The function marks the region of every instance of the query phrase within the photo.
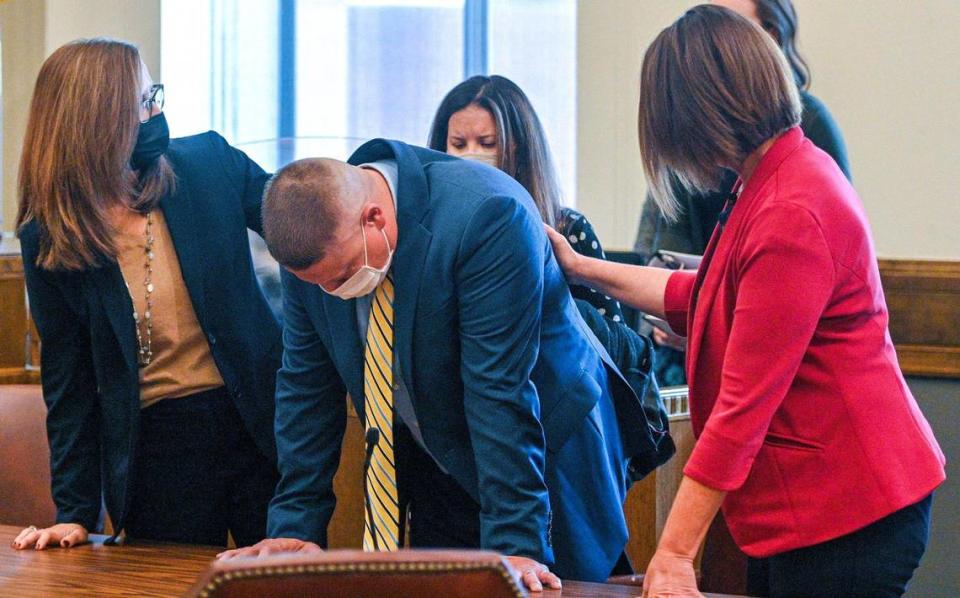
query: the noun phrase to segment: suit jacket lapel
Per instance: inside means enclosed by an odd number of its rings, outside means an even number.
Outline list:
[[[433,235],[421,223],[429,208],[429,189],[421,162],[410,148],[401,144],[391,144],[397,161],[399,178],[397,192],[398,245],[393,269],[396,292],[394,309],[395,319],[395,350],[398,357],[404,381],[415,403],[416,393],[414,389],[413,362],[413,346],[414,324],[425,259]]]
[[[343,300],[323,294],[322,301],[332,342],[333,356],[339,370],[348,374],[342,376],[359,415],[363,419],[364,344],[365,340],[361,338],[357,321],[357,305],[355,300]],[[315,292],[324,293],[319,288]]]
[[[396,290],[394,307],[395,327],[395,350],[401,369],[404,381],[413,396],[414,381],[412,364],[414,322],[424,263],[431,239],[430,233],[416,221],[400,225],[401,234],[395,258],[394,281]]]
[[[687,362],[687,375],[692,376],[692,365],[697,362],[707,315],[712,306],[722,280],[733,245],[733,239],[737,232],[738,225],[742,218],[745,206],[741,205],[732,211],[726,224],[717,228],[711,238],[698,271],[693,292],[693,305],[691,306],[692,322],[697,322],[696,326],[691,327],[688,339]]]
[[[707,324],[709,312],[718,293],[735,244],[734,240],[740,235],[744,222],[755,209],[756,199],[760,191],[782,162],[805,140],[799,127],[794,127],[781,135],[762,158],[744,187],[725,225],[717,228],[710,241],[699,270],[693,291],[692,322],[697,322],[697,326],[689,327],[687,359],[687,374],[692,375],[692,366],[697,363],[704,330]]]
[[[350,159],[350,163],[356,165],[381,159],[394,158],[398,166],[397,205],[398,241],[391,269],[395,284],[394,323],[395,338],[394,342],[395,360],[399,362],[404,382],[411,395],[411,400],[416,401],[415,383],[413,371],[413,345],[414,325],[424,264],[432,236],[429,230],[423,226],[422,221],[429,209],[429,188],[421,161],[410,147],[398,142],[383,140],[374,140],[359,148]]]
[[[121,352],[128,367],[133,371],[137,371],[138,367],[136,340],[136,330],[134,325],[132,301],[121,271],[119,265],[115,263],[109,263],[91,271],[91,276],[103,307],[120,346]]]
[[[160,206],[173,242],[184,282],[186,286],[198,321],[202,329],[206,331],[205,315],[204,266],[201,232],[190,202],[191,193],[188,182],[184,179],[178,179],[175,193],[161,201]]]

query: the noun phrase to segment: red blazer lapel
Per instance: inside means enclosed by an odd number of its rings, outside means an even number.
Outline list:
[[[762,158],[733,206],[725,224],[719,226],[714,230],[700,266],[694,287],[688,322],[687,374],[689,380],[693,383],[703,337],[715,299],[720,292],[730,260],[748,215],[755,210],[759,193],[786,157],[792,153],[805,139],[799,127],[794,127],[782,134]],[[734,188],[740,184],[739,178]]]

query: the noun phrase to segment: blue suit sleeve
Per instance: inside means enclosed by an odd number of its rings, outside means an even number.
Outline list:
[[[281,478],[269,509],[268,536],[294,538],[315,542],[325,548],[327,541],[327,526],[332,516],[336,501],[333,489],[333,478],[339,464],[341,445],[346,423],[346,391],[326,347],[319,336],[302,302],[302,293],[305,285],[285,270],[282,274],[284,303],[283,360],[277,378],[275,429]]]
[[[30,310],[41,341],[41,374],[43,394],[47,409],[47,432],[50,451],[52,492],[57,511],[57,523],[79,523],[92,532],[97,524],[101,502],[100,445],[100,417],[90,339],[87,331],[78,321],[61,292],[34,263],[35,256],[28,248],[29,243],[25,242],[23,255],[26,284],[30,300]]]
[[[526,556],[551,565],[554,560],[548,534],[550,511],[549,497],[544,479],[545,441],[540,419],[538,394],[531,377],[539,349],[546,239],[539,218],[513,198],[491,197],[483,202],[469,220],[458,254],[457,275],[465,411],[478,474],[481,509],[481,547],[511,555]]]
[[[212,133],[219,151],[220,159],[227,177],[231,185],[235,187],[241,201],[245,217],[247,227],[262,236],[262,222],[261,207],[264,188],[270,177],[256,162],[247,156],[244,152],[229,145],[225,139],[218,134]]]

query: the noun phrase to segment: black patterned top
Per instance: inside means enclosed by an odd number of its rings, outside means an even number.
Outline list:
[[[558,231],[566,237],[576,252],[582,255],[606,260],[601,244],[590,223],[582,214],[570,208],[562,208],[557,227]],[[597,309],[599,313],[615,322],[622,322],[623,314],[619,302],[610,297],[596,291],[580,285],[570,285],[570,290],[573,297],[587,301]]]

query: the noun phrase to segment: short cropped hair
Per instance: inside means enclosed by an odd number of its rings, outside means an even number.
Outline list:
[[[323,258],[327,250],[335,240],[339,225],[346,211],[342,200],[349,192],[349,182],[344,179],[342,164],[329,159],[309,158],[293,162],[279,170],[266,186],[262,206],[262,215],[264,239],[272,256],[284,267],[294,270],[302,270],[308,268]]]
[[[717,190],[724,168],[738,168],[757,147],[800,123],[801,106],[796,83],[789,65],[773,39],[759,27],[731,10],[711,5],[700,5],[690,10],[660,34],[647,50],[642,66],[638,124],[639,143],[644,169],[655,201],[668,218],[676,215],[676,184],[692,193]]]

